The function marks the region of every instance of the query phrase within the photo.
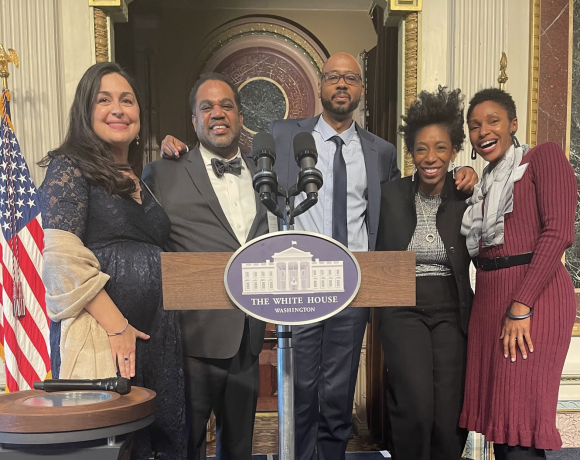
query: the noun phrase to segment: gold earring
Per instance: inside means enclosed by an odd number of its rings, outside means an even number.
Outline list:
[[[136,141],[136,145],[139,145],[139,142],[140,138],[138,134],[135,139]]]

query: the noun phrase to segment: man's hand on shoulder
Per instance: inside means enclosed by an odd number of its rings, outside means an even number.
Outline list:
[[[179,159],[180,153],[184,153],[188,150],[186,144],[171,135],[167,135],[164,139],[161,144],[161,154],[162,158],[167,159]]]
[[[455,170],[455,184],[458,190],[466,194],[471,195],[479,179],[477,174],[474,169],[468,166],[464,166]]]

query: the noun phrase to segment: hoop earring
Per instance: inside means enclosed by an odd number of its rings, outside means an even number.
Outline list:
[[[471,157],[472,160],[476,160],[477,156],[476,152],[474,148],[472,148]]]
[[[452,175],[453,179],[455,179],[455,165],[453,161],[451,161]]]
[[[511,132],[510,134],[512,138],[512,142],[515,148],[521,147],[520,146],[520,144],[515,134],[515,130],[514,132]]]
[[[138,134],[135,139],[136,141],[136,145],[139,145],[139,142],[140,138]]]
[[[413,164],[412,177],[412,181],[415,181],[415,174],[417,170],[416,166],[414,165]]]

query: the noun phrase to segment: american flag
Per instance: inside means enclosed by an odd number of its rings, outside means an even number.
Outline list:
[[[0,108],[0,250],[0,286],[0,356],[4,359],[6,375],[6,392],[13,392],[32,388],[33,382],[50,377],[49,322],[46,311],[44,286],[40,276],[42,268],[43,234],[40,210],[40,201],[15,135],[11,121],[9,108],[10,94],[5,88],[2,93]]]

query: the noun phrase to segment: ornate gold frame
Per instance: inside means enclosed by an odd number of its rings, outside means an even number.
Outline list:
[[[532,147],[537,144],[538,120],[539,84],[540,62],[541,9],[541,0],[531,0],[530,13],[530,50],[529,85],[528,108],[528,119],[527,136],[528,144]]]
[[[115,22],[128,22],[128,5],[132,0],[88,0],[89,7],[97,8],[101,10]]]
[[[93,8],[93,15],[95,47],[95,54],[96,62],[106,62],[110,60],[109,49],[110,41],[108,26],[109,17],[112,22],[128,22],[128,5],[134,0],[88,0],[88,6]]]
[[[100,8],[94,8],[93,12],[94,16],[94,28],[95,50],[96,63],[109,61],[109,38],[107,24],[107,16]]]
[[[418,56],[419,30],[418,13],[415,12],[408,15],[405,19],[405,85],[404,89],[405,113],[416,97],[418,92]],[[405,176],[412,174],[413,166],[411,154],[405,148],[403,174]]]
[[[273,35],[278,36],[284,40],[293,44],[297,47],[301,48],[306,56],[310,59],[318,73],[321,74],[324,63],[323,58],[315,48],[306,40],[297,33],[290,29],[281,25],[263,22],[252,22],[232,27],[211,38],[204,46],[202,51],[197,59],[198,65],[194,73],[197,74],[200,70],[204,68],[210,58],[216,51],[227,43],[241,36],[252,35]]]
[[[390,14],[394,12],[401,11],[407,14],[413,12],[418,12],[422,11],[422,6],[423,0],[388,0],[388,13]]]

